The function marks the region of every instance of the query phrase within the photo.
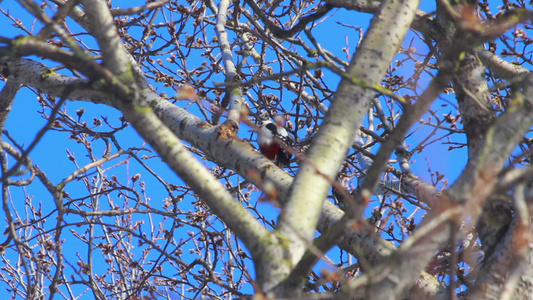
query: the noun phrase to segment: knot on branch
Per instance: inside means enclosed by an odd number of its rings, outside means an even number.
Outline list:
[[[239,126],[235,121],[231,120],[226,120],[225,122],[219,125],[218,130],[218,139],[222,140],[226,140],[235,138],[239,128]]]

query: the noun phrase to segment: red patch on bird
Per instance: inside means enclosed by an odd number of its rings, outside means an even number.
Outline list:
[[[261,153],[269,159],[271,160],[275,160],[276,156],[278,153],[280,149],[280,147],[278,144],[274,143],[274,144],[266,146],[259,145],[260,151]]]

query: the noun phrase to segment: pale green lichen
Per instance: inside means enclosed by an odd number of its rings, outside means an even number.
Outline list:
[[[232,92],[233,95],[237,96],[241,96],[243,95],[242,93],[242,89],[240,88],[234,88]]]
[[[53,76],[59,75],[60,74],[56,72],[51,69],[46,69],[41,73],[41,77],[42,79],[46,79]]]
[[[266,235],[259,240],[259,247],[263,249],[269,249],[276,248],[283,253],[290,253],[290,242],[288,238],[275,230],[275,231]],[[291,260],[286,258],[285,256],[281,257],[276,255],[271,256],[267,254],[272,252],[266,250],[261,258],[262,259],[267,262],[275,261],[279,263],[283,263],[283,264],[288,266],[292,266]],[[273,252],[277,252],[277,250]]]
[[[7,54],[7,56],[12,57],[18,57],[19,48],[21,48],[27,41],[35,39],[34,37],[28,36],[20,36],[11,40],[9,50]]]
[[[127,70],[129,71],[124,72],[118,76],[118,80],[119,80],[124,83],[130,83],[134,82],[135,76],[134,78],[133,69],[131,63],[128,63],[128,67]]]
[[[134,102],[134,108],[136,112],[144,113],[148,113],[153,112],[153,110],[150,106],[144,105],[138,105],[138,103]]]

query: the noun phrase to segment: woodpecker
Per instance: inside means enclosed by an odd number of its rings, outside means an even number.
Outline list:
[[[258,133],[257,141],[259,146],[260,152],[265,156],[276,163],[281,168],[289,166],[289,164],[292,154],[285,150],[284,147],[292,147],[294,139],[281,124],[281,122],[275,123],[271,121],[262,121],[258,124],[258,128],[254,130]]]

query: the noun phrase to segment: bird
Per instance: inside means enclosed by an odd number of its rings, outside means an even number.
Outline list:
[[[277,122],[266,120],[259,123],[256,129],[252,130],[258,133],[257,142],[259,146],[259,150],[264,156],[273,161],[281,168],[289,166],[292,154],[285,149],[293,146],[294,138],[282,125],[281,119]]]

